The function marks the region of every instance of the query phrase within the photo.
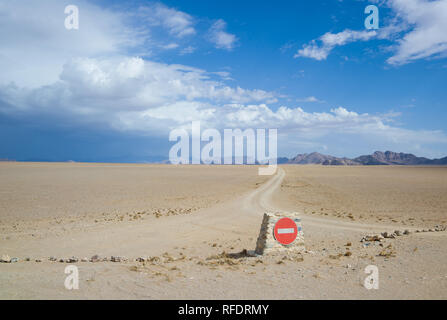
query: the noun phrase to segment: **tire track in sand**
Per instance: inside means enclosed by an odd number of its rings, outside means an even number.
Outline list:
[[[413,232],[423,227],[414,227],[385,224],[377,224],[358,222],[350,222],[324,217],[317,217],[301,213],[303,225],[305,227],[334,230],[335,231],[369,232],[392,232],[397,229],[407,229]],[[287,212],[273,202],[274,193],[280,192],[281,185],[285,177],[285,172],[282,168],[278,167],[276,175],[255,192],[252,194],[247,196],[245,204],[253,210],[261,210],[273,212]],[[439,235],[439,233],[427,233],[427,235]]]

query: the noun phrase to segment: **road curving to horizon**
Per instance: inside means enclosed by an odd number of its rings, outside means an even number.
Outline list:
[[[420,233],[394,239],[385,239],[384,246],[392,245],[398,256],[390,260],[377,257],[382,247],[378,244],[363,245],[360,241],[363,235],[395,230],[397,226],[344,221],[340,219],[313,216],[301,213],[306,250],[304,260],[278,264],[277,258],[267,256],[255,258],[236,268],[225,264],[215,268],[206,266],[207,259],[222,253],[238,253],[245,249],[254,251],[264,212],[285,212],[276,196],[280,191],[287,172],[279,166],[277,172],[263,183],[233,199],[187,214],[140,220],[86,225],[84,229],[67,231],[61,235],[46,229],[35,236],[16,236],[12,239],[1,243],[1,251],[20,258],[19,263],[0,264],[0,298],[67,299],[128,299],[173,299],[263,299],[380,298],[430,298],[445,297],[445,292],[442,288],[447,278],[447,268],[438,261],[447,261],[446,251],[442,250],[447,232]],[[48,257],[68,258],[72,256],[89,257],[96,254],[104,257],[117,256],[129,258],[127,262],[76,263],[82,275],[82,290],[75,292],[66,290],[63,285],[65,263],[49,262]],[[370,263],[377,264],[384,275],[380,291],[375,292],[364,289],[358,281],[364,278],[363,268]],[[136,257],[161,257],[166,254],[174,256],[183,255],[186,259],[174,264],[177,270],[170,264],[152,265],[136,270]],[[42,257],[42,263],[22,261],[25,256]],[[352,255],[347,258],[342,254],[349,249]],[[253,262],[259,259],[263,261],[259,265]],[[345,247],[348,241],[353,245]]]

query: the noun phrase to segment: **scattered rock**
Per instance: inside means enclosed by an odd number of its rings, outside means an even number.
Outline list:
[[[395,230],[394,233],[396,236],[401,236],[402,234],[403,233],[399,230]]]
[[[409,235],[411,232],[407,229],[405,230],[404,230],[403,234],[405,235]]]
[[[35,262],[39,263],[43,261],[42,260],[38,258],[34,260],[36,261]]]
[[[394,233],[383,232],[382,235],[384,238],[390,239],[394,239],[396,236],[396,234]]]
[[[90,258],[90,262],[97,262],[101,261],[101,260],[99,256],[100,255],[94,255]]]
[[[111,256],[111,262],[121,262],[122,258],[118,256]]]
[[[81,259],[81,262],[88,262],[88,258],[85,257]]]
[[[143,257],[139,257],[135,260],[138,262],[145,262],[146,260],[147,259]]]
[[[70,258],[66,260],[68,260],[68,263],[75,263],[79,261],[79,259],[78,258],[73,256],[73,257]]]
[[[396,255],[396,253],[390,244],[383,250],[379,253],[379,256],[386,257],[384,258],[395,257]]]
[[[333,260],[337,259],[341,259],[339,258],[343,255],[340,253],[339,254],[333,255],[329,255],[330,260],[331,259],[335,259]]]
[[[148,262],[153,265],[157,265],[161,263],[161,259],[158,257],[150,257],[147,259],[147,263]]]
[[[26,261],[28,262],[32,260],[28,257],[26,257],[25,260]]]
[[[49,261],[54,261],[52,262],[57,261],[57,258],[52,256],[50,258],[49,256]]]
[[[0,261],[4,263],[11,263],[11,257],[10,259],[9,255],[2,255],[1,259]]]
[[[367,242],[382,241],[384,237],[381,235],[366,235],[368,236],[364,236],[361,240],[361,242]]]

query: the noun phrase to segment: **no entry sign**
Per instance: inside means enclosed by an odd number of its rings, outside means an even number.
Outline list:
[[[283,218],[279,220],[278,220],[274,227],[274,235],[276,240],[280,243],[284,245],[286,245],[290,244],[296,239],[298,231],[297,225],[296,224],[292,219],[288,218]]]

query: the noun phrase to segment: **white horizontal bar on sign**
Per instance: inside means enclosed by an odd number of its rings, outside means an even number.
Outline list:
[[[295,229],[293,228],[279,228],[277,232],[279,234],[283,234],[294,233],[295,231]]]

